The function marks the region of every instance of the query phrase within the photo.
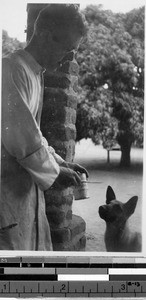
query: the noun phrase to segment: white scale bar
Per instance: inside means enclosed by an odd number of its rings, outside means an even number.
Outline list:
[[[43,274],[54,275],[55,273],[55,268],[27,268],[29,267],[25,268],[6,268],[8,267],[4,268],[4,274],[30,274],[36,275],[37,274]]]
[[[58,274],[58,281],[109,281],[109,275],[105,275],[95,274],[97,275],[93,274],[94,275],[89,274],[85,275],[86,274]]]
[[[124,274],[129,275],[146,275],[146,268],[143,269],[139,268],[141,269],[135,268],[130,268],[132,269],[128,268],[120,268],[122,269],[118,268],[113,269],[115,268],[111,269],[109,269],[108,272],[109,275],[126,275]]]

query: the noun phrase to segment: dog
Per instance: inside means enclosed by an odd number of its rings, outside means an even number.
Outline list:
[[[100,206],[99,209],[99,216],[106,221],[106,229],[104,238],[105,240],[106,250],[112,252],[141,252],[141,234],[137,232],[132,233],[129,228],[128,224],[128,220],[129,218],[134,212],[137,204],[138,198],[139,197],[135,196],[131,198],[125,203],[123,203],[117,200],[114,192],[111,186],[108,186],[106,194],[106,205]]]

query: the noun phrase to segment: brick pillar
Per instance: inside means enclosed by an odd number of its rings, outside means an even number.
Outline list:
[[[43,109],[42,113],[41,130],[48,142],[62,158],[72,163],[74,157],[75,149],[76,128],[75,127],[76,118],[77,98],[76,92],[77,86],[78,66],[72,51],[63,59],[62,63],[55,72],[51,73],[46,70],[45,79],[45,88]],[[54,251],[81,251],[85,250],[86,239],[85,236],[85,222],[81,217],[73,215],[72,212],[73,192],[72,188],[69,188],[61,190],[51,189],[45,192],[46,206],[46,211],[51,230],[52,242]],[[27,30],[32,33],[32,26],[42,5],[34,4],[28,4],[28,23],[29,25]],[[31,11],[32,13],[32,20],[31,17]]]

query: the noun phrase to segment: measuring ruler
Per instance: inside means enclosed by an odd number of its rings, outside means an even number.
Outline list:
[[[12,298],[18,297],[22,298],[27,296],[28,297],[60,297],[60,295],[63,297],[122,297],[146,297],[146,281],[138,282],[140,281],[116,282],[117,281],[111,282],[94,282],[96,281],[84,282],[74,281],[70,282],[46,281],[18,281],[0,281],[0,297],[14,297]]]
[[[0,297],[5,298],[42,297],[84,297],[134,297],[146,297],[146,258],[116,258],[98,257],[57,257],[53,256],[51,257],[14,257],[0,258]]]

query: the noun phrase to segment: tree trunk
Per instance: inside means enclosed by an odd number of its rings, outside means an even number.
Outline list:
[[[130,155],[132,143],[134,142],[134,138],[133,133],[131,133],[127,128],[127,132],[122,131],[118,134],[117,139],[118,142],[121,148],[121,155],[120,166],[125,168],[129,168],[131,166],[131,162]]]
[[[121,157],[120,166],[122,167],[126,167],[126,168],[130,167],[131,163],[130,155],[131,149],[131,147],[132,143],[128,143],[130,142],[128,140],[127,144],[127,146],[125,142],[124,145],[121,145]]]

